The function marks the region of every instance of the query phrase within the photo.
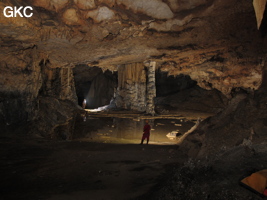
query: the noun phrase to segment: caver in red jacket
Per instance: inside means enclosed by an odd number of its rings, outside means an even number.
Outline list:
[[[143,143],[143,142],[146,138],[147,140],[147,145],[149,141],[151,127],[148,123],[148,121],[146,121],[146,123],[143,129],[143,134],[141,142],[142,145]]]

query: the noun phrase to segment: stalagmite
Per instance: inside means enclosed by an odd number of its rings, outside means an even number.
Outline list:
[[[148,73],[147,88],[147,92],[146,94],[147,98],[146,113],[154,115],[155,113],[154,106],[155,108],[154,99],[156,96],[155,76],[155,71],[156,63],[155,61],[151,61],[148,67]]]

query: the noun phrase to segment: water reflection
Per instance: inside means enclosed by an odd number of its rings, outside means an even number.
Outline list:
[[[106,117],[92,116],[88,115],[84,121],[84,115],[81,120],[76,123],[75,131],[74,135],[74,139],[86,140],[94,142],[109,143],[140,143],[143,132],[143,128],[145,124],[145,119],[141,119],[138,117],[134,118],[118,117]],[[185,119],[148,119],[151,126],[150,144],[175,144],[178,142],[176,140],[192,127],[196,123]],[[175,137],[166,137],[170,133],[176,133]]]

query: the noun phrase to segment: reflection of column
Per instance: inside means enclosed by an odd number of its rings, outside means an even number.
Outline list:
[[[147,98],[146,113],[149,114],[154,115],[155,113],[154,107],[155,107],[154,103],[154,99],[156,96],[155,76],[155,71],[156,63],[155,61],[151,61],[148,67],[148,74],[147,87],[147,94],[146,92]]]
[[[150,130],[150,141],[155,141],[155,131]],[[155,126],[155,119],[150,119],[148,120],[151,127],[151,129],[156,129],[154,128]]]

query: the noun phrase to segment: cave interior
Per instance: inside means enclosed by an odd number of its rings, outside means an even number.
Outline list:
[[[265,169],[267,165],[267,81],[266,52],[267,17],[266,0],[134,0],[0,0],[0,71],[0,158],[1,176],[4,180],[0,184],[0,199],[43,199],[47,200],[76,199],[147,199],[261,199],[260,194],[256,194],[237,185],[240,179],[258,170]],[[151,134],[149,145],[139,145],[146,121],[151,125]],[[20,15],[14,10],[19,8],[26,10]],[[13,15],[7,17],[7,11]]]

